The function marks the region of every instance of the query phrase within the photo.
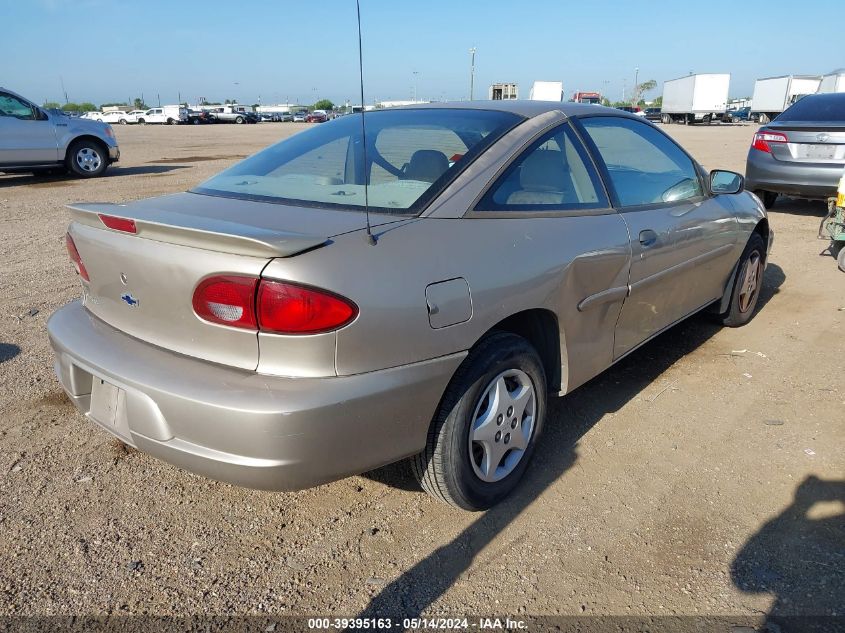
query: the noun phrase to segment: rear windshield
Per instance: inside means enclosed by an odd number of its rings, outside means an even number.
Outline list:
[[[802,98],[777,117],[776,121],[801,121],[824,122],[845,122],[845,94],[839,94],[812,95]]]
[[[513,113],[485,110],[440,108],[377,111],[366,114],[366,166],[362,146],[361,115],[342,117],[295,135],[235,165],[200,185],[193,192],[210,195],[358,211],[364,211],[364,181],[369,182],[368,197],[370,209],[377,212],[400,214],[416,214],[481,152],[523,119]]]

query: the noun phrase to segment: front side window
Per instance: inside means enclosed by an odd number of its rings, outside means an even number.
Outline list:
[[[533,143],[519,158],[515,160],[499,180],[485,195],[475,209],[481,211],[545,211],[572,210],[608,207],[607,201],[597,176],[588,161],[586,153],[568,125],[563,125],[551,131]]]
[[[23,120],[32,120],[36,119],[34,109],[27,103],[7,93],[0,93],[0,116],[4,116],[11,117]]]
[[[366,153],[362,149],[361,116],[342,117],[291,137],[239,163],[200,185],[194,192],[203,194],[363,212],[365,206],[364,182],[368,184],[367,196],[371,210],[385,213],[416,214],[476,157],[506,132],[524,119],[513,113],[473,109],[427,108],[376,111],[366,114]]]
[[[626,118],[616,117],[590,117],[580,120],[606,166],[609,177],[622,207],[676,202],[701,197],[703,192],[698,172],[692,160],[672,141],[649,124]]]

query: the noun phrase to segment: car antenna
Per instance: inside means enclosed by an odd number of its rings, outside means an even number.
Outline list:
[[[360,0],[356,0],[359,53],[359,76],[360,80],[361,114],[362,150],[362,156],[364,171],[364,187],[366,224],[367,240],[370,245],[376,245],[377,241],[372,232],[369,215],[368,187],[367,152],[367,147],[365,121],[363,70],[362,41],[361,34]]]

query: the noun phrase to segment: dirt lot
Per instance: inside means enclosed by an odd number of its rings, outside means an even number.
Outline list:
[[[68,218],[64,205],[74,201],[125,201],[185,190],[242,157],[302,128],[293,123],[251,126],[117,127],[123,158],[103,179],[88,181],[0,175],[0,614],[312,614],[403,613],[503,615],[828,614],[845,612],[845,385],[845,278],[815,235],[824,205],[781,198],[770,215],[776,238],[759,312],[749,326],[729,331],[699,316],[675,328],[574,393],[552,403],[547,430],[525,484],[510,501],[485,514],[467,514],[436,503],[417,489],[403,465],[298,493],[268,493],[241,489],[194,476],[118,444],[77,414],[54,379],[44,324],[52,311],[81,294],[62,242]],[[668,127],[705,166],[742,170],[754,126]]]

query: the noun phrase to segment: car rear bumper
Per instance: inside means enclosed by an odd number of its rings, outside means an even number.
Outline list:
[[[802,198],[823,199],[836,194],[837,186],[845,168],[843,164],[805,163],[779,161],[773,158],[771,154],[751,148],[748,155],[746,167],[746,188],[750,190],[764,190]]]
[[[126,335],[91,315],[78,301],[55,312],[46,325],[55,355],[55,374],[75,406],[92,421],[130,445],[180,467],[211,478],[253,488],[280,490],[301,489],[369,470],[414,454],[424,447],[428,426],[448,382],[466,354],[461,353],[400,367],[351,376],[327,378],[292,378],[268,376],[218,365],[164,350]]]

